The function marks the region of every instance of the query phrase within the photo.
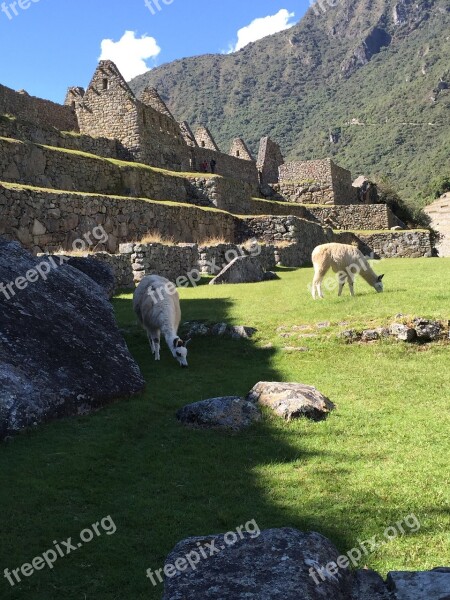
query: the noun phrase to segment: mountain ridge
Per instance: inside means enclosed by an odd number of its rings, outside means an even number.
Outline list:
[[[205,123],[225,151],[229,148],[234,137],[243,137],[254,153],[260,136],[267,135],[279,142],[287,159],[305,159],[331,157],[356,175],[363,173],[377,177],[388,175],[402,194],[412,203],[423,203],[429,180],[449,170],[450,58],[450,3],[446,0],[427,0],[423,2],[383,0],[342,0],[335,8],[329,7],[317,17],[314,6],[294,27],[248,45],[237,53],[222,55],[211,54],[181,59],[157,68],[131,82],[131,86],[137,94],[147,85],[155,86],[178,120],[186,120],[193,126]]]

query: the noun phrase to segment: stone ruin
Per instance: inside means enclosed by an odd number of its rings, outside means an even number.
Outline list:
[[[386,205],[362,203],[349,172],[328,159],[286,163],[277,143],[267,137],[262,137],[256,161],[242,137],[234,139],[229,153],[222,152],[208,127],[177,121],[155,89],[148,87],[137,98],[113,62],[101,60],[87,89],[70,87],[63,106],[0,86],[0,235],[19,242],[35,254],[69,251],[96,227],[104,228],[106,238],[88,245],[88,250],[104,254],[120,276],[131,284],[134,254],[126,249],[151,233],[171,241],[176,248],[169,253],[166,246],[141,250],[137,254],[159,257],[158,263],[146,262],[143,274],[161,265],[161,256],[176,254],[179,259],[163,261],[172,277],[179,275],[170,265],[191,263],[193,255],[199,257],[208,239],[218,239],[231,245],[255,238],[265,244],[273,261],[294,267],[309,264],[311,251],[315,245],[329,241],[353,243],[374,256],[432,256],[432,243],[428,231],[391,231],[405,228]],[[181,246],[186,243],[197,245],[194,250]]]

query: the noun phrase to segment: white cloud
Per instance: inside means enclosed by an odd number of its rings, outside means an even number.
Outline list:
[[[146,60],[157,57],[161,51],[155,38],[145,35],[139,38],[136,37],[136,33],[132,31],[126,31],[120,40],[117,43],[110,39],[104,39],[101,43],[101,55],[99,60],[111,60],[116,64],[119,70],[127,81],[150,70],[146,63]]]
[[[295,13],[291,13],[286,9],[282,9],[274,15],[255,19],[247,26],[240,29],[237,33],[238,40],[236,44],[230,47],[230,52],[235,52],[241,49],[250,43],[258,40],[270,35],[292,27],[295,23],[290,20],[295,17]]]

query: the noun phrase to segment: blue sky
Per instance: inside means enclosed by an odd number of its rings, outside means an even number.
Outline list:
[[[242,29],[238,40],[241,46],[254,38],[289,25],[299,20],[309,5],[308,0],[201,0],[7,0],[3,4],[0,0],[0,83],[14,89],[26,89],[30,94],[62,102],[69,85],[87,85],[103,49],[105,58],[119,57],[129,74],[136,74],[138,70],[169,62],[175,59],[199,54],[225,52],[237,47],[238,31]]]

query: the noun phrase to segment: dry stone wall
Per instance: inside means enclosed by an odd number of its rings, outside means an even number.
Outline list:
[[[397,226],[400,222],[387,205],[381,204],[375,205],[353,205],[349,206],[317,207],[308,207],[308,212],[322,224],[337,229],[364,230],[379,230],[384,229],[388,230],[392,227]]]
[[[263,241],[269,244],[277,246],[278,248],[292,244],[296,244],[295,255],[295,261],[292,259],[290,266],[303,266],[311,264],[311,253],[316,246],[332,240],[332,234],[331,230],[325,230],[318,224],[292,216],[283,217],[284,216],[256,217],[243,218],[239,236],[245,239],[255,238],[259,241]]]
[[[431,227],[439,233],[439,239],[436,246],[440,257],[450,257],[450,192],[444,195],[433,203],[425,208],[425,211],[431,219]]]
[[[375,258],[412,258],[431,257],[433,254],[433,249],[431,235],[428,230],[408,230],[406,231],[389,231],[376,233],[352,232],[343,232],[334,234],[333,241],[338,243],[351,244],[355,245],[367,256],[371,255]]]
[[[145,275],[158,274],[165,277],[174,282],[180,277],[185,276],[193,271],[198,271],[199,261],[199,253],[197,244],[166,245],[154,243],[146,244],[136,244],[130,243],[120,245],[120,250],[121,256],[126,258],[131,266],[134,283],[138,284]]]
[[[206,148],[196,147],[190,147],[190,166],[188,170],[202,172],[201,165],[206,162],[208,166],[208,172],[211,172],[210,164],[211,160],[216,160],[215,173],[227,178],[250,184],[254,187],[252,195],[257,195],[258,189],[258,174],[255,161],[245,160]]]
[[[25,92],[17,92],[0,84],[0,115],[13,115],[22,120],[36,124],[37,126],[52,127],[65,131],[79,131],[77,120],[74,110],[69,106],[65,106],[54,103],[50,101],[31,96]]]
[[[279,178],[279,167],[284,163],[284,159],[280,149],[279,145],[268,137],[264,137],[261,139],[257,161],[257,168],[259,175],[260,183],[264,186],[278,182]]]
[[[0,234],[19,241],[27,248],[35,252],[55,252],[61,249],[65,251],[71,250],[75,241],[92,232],[95,227],[102,226],[107,234],[107,241],[103,244],[96,244],[95,250],[106,250],[112,253],[118,252],[119,244],[142,239],[146,234],[158,232],[163,238],[190,243],[221,237],[235,242],[238,219],[225,212],[181,204],[156,202],[139,199],[132,200],[101,196],[92,196],[80,193],[52,192],[23,188],[17,188],[0,185]]]
[[[97,138],[72,132],[62,132],[53,127],[40,126],[11,118],[0,116],[0,137],[4,137],[56,147],[70,149],[93,154],[104,157],[115,158],[119,158],[117,141],[105,138]]]

